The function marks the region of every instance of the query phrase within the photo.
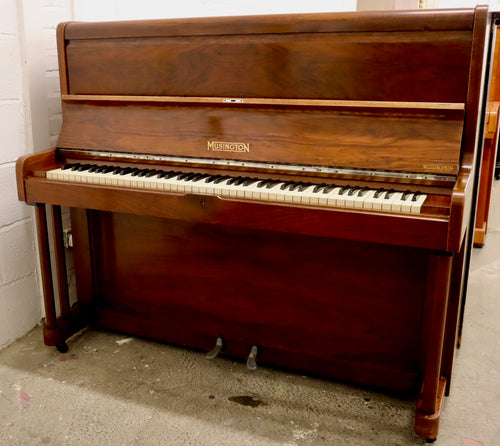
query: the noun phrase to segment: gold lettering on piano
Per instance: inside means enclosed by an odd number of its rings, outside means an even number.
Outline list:
[[[208,141],[208,150],[217,151],[241,152],[249,152],[250,148],[250,143],[226,142],[212,141]]]
[[[455,167],[451,165],[440,165],[428,164],[424,164],[423,167],[425,169],[431,171],[447,172],[451,172],[454,171]]]

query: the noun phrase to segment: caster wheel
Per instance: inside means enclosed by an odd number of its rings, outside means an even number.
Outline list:
[[[62,342],[56,345],[57,350],[61,353],[65,353],[68,352],[69,349],[67,344],[65,343],[67,342]]]

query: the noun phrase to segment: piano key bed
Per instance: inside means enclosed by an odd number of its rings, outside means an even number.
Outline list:
[[[220,196],[253,200],[333,207],[357,208],[390,212],[419,214],[428,195],[418,192],[404,192],[388,189],[373,189],[357,186],[340,186],[329,184],[315,184],[308,182],[289,181],[242,176],[212,175],[205,173],[189,173],[171,170],[150,169],[79,163],[70,163],[60,168],[51,170],[45,174],[48,179],[81,183],[156,190],[170,192]]]

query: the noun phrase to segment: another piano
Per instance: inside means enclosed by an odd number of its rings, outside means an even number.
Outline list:
[[[57,32],[64,123],[55,149],[21,158],[17,166],[19,198],[36,206],[46,316],[44,329],[45,343],[65,350],[67,338],[89,323],[194,348],[246,359],[250,368],[261,362],[389,389],[419,392],[415,432],[430,440],[436,439],[443,397],[449,390],[463,279],[464,253],[470,222],[478,148],[487,9],[355,13],[283,15],[97,23],[62,23]],[[60,207],[70,208],[77,293],[76,302],[69,298]],[[54,229],[54,272],[51,268],[48,238],[48,227]]]

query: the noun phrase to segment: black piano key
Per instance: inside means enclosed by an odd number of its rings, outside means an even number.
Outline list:
[[[281,181],[277,180],[271,180],[266,184],[266,188],[269,189],[270,189],[279,185],[280,183],[281,185]]]
[[[353,188],[351,188],[348,192],[348,196],[354,196],[360,189],[355,187]]]
[[[90,164],[84,164],[82,165],[76,169],[77,171],[82,172],[87,170],[91,167],[93,166]]]
[[[163,171],[155,169],[153,170],[152,170],[145,175],[146,178],[150,178],[154,176],[156,176],[162,173]]]
[[[213,176],[209,176],[205,181],[206,183],[210,183],[213,182],[221,177],[221,175],[211,175]]]
[[[194,178],[192,180],[193,182],[197,182],[207,178],[211,175],[207,174],[199,174]]]
[[[313,188],[313,193],[318,193],[330,185],[323,183],[321,184],[316,185],[314,189]]]
[[[157,176],[160,178],[167,178],[167,174],[168,175],[170,174],[175,172],[172,171],[163,171]]]
[[[239,179],[235,182],[234,181],[234,185],[239,186],[243,185],[243,184],[251,178],[248,177],[242,177]]]
[[[247,187],[256,182],[260,180],[256,178],[248,178],[243,184],[243,186]]]
[[[229,176],[221,176],[221,177],[215,180],[214,179],[214,184],[219,184],[224,181],[233,178]]]
[[[384,199],[388,199],[392,197],[392,196],[395,192],[396,191],[392,189],[392,190],[387,191],[384,197]]]
[[[358,193],[357,196],[360,197],[364,196],[368,191],[369,190],[365,188],[361,188]]]
[[[286,181],[288,182],[284,182],[280,187],[281,190],[285,190],[290,186],[296,183],[293,181]]]
[[[231,177],[231,178],[227,183],[227,185],[233,185],[239,180],[243,178],[244,177],[239,176],[237,177]]]
[[[339,194],[340,195],[344,195],[344,193],[348,192],[351,188],[351,186],[349,185],[345,186],[344,186],[340,189]]]
[[[184,177],[183,180],[184,181],[191,181],[199,175],[198,173],[190,173]]]
[[[295,191],[303,184],[299,182],[297,182],[295,183],[291,185],[290,184],[289,190],[291,191]]]
[[[137,176],[140,177],[144,177],[154,169],[142,169]]]
[[[324,193],[322,194],[327,194],[332,191],[335,187],[338,187],[334,185],[325,185],[325,187],[324,187],[322,192]]]
[[[309,187],[313,185],[310,183],[301,183],[301,184],[298,189],[299,192],[302,192],[304,191]]]
[[[75,164],[71,163],[69,164],[67,164],[61,168],[63,170],[67,170],[72,169]]]
[[[170,179],[175,177],[183,173],[179,171],[171,171],[167,173],[164,178],[166,179]]]
[[[81,163],[77,163],[73,164],[71,168],[70,169],[70,170],[75,171],[81,166]]]
[[[124,175],[129,173],[133,170],[132,169],[131,167],[127,167],[122,169],[121,170],[119,173],[120,175]]]
[[[380,197],[380,195],[384,193],[385,192],[387,191],[383,189],[378,189],[374,194],[374,198],[376,199]]]
[[[406,200],[411,197],[410,196],[412,192],[407,190],[407,191],[404,192],[401,198],[402,201],[406,201]]]

